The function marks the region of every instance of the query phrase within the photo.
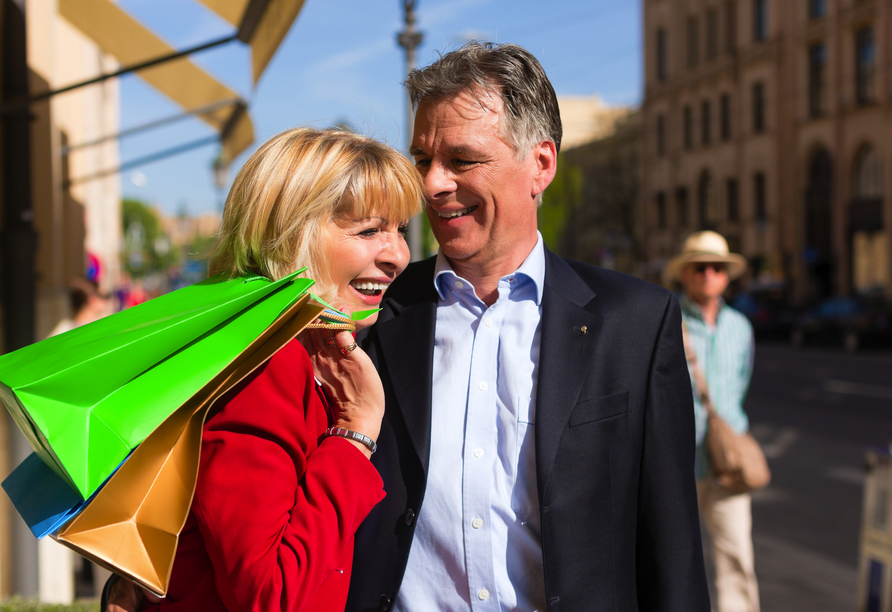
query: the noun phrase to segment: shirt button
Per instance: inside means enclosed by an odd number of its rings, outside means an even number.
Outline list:
[[[484,451],[482,448],[478,448],[474,450],[474,455],[476,458],[480,458],[484,455]]]
[[[491,318],[487,318],[484,323],[486,327],[492,327],[493,323],[492,319]]]
[[[477,595],[480,600],[484,601],[488,598],[490,594],[488,590],[485,588],[483,588],[479,590]]]
[[[479,383],[478,388],[482,391],[486,391],[488,388],[488,384],[484,381],[483,381]]]
[[[415,519],[415,513],[411,508],[409,509],[408,509],[405,515],[405,523],[408,525],[412,525]]]
[[[473,528],[478,529],[482,527],[483,525],[483,521],[480,517],[473,519],[472,524]]]
[[[455,284],[456,288],[461,289],[464,287],[464,283],[461,281],[456,281]]]

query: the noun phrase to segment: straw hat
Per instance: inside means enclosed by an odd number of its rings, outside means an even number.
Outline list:
[[[747,268],[747,259],[739,254],[729,252],[728,244],[724,237],[714,231],[701,231],[691,234],[685,241],[681,253],[670,260],[663,271],[663,281],[678,280],[682,269],[689,263],[726,263],[729,279],[733,280],[743,275]]]

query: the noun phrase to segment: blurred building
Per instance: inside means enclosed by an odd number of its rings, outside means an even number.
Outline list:
[[[0,306],[4,319],[24,316],[33,326],[33,339],[43,339],[59,321],[69,315],[69,281],[86,274],[88,257],[103,290],[109,290],[117,283],[120,271],[120,180],[116,173],[88,181],[77,180],[118,166],[119,158],[116,140],[81,148],[76,146],[119,131],[119,83],[114,79],[99,84],[34,103],[26,108],[31,122],[7,113],[0,131],[2,201],[4,238],[20,249],[3,251],[1,264],[4,268],[15,267],[20,276],[4,273],[4,292],[17,293],[15,301],[4,299]],[[96,44],[58,15],[55,2],[37,1],[17,3],[6,1],[3,7],[3,77],[13,79],[16,72],[27,79],[27,90],[33,96],[119,68],[116,61],[101,51]],[[85,571],[72,552],[47,538],[39,545],[3,495],[0,501],[0,593],[38,596],[49,602],[70,602],[76,591],[75,572],[81,577]],[[9,417],[2,418],[6,443],[2,459],[3,477],[32,451]],[[33,312],[8,312],[8,306],[21,307],[22,293],[33,291]],[[10,5],[26,5],[27,21],[23,21]],[[19,164],[25,154],[30,165],[30,177]],[[14,27],[23,27],[19,41],[10,40]],[[27,132],[25,141],[16,139],[15,131],[24,128]],[[11,99],[6,88],[3,99]],[[11,338],[3,337],[6,347]]]
[[[188,216],[184,214],[170,216],[158,208],[153,208],[160,222],[162,231],[169,241],[171,248],[187,248],[198,240],[216,235],[221,223],[221,217],[219,213],[205,213],[194,216]]]
[[[638,153],[640,146],[640,120],[636,109],[628,106],[609,106],[599,97],[558,96],[563,134],[556,176],[543,196],[543,204],[539,210],[539,227],[549,248],[566,257],[630,273],[637,273],[634,255],[639,213],[639,188]]]
[[[648,277],[656,280],[665,260],[678,250],[685,235],[698,229],[712,228],[726,235],[732,248],[751,259],[750,281],[785,286],[789,300],[799,303],[851,292],[883,292],[892,296],[892,246],[886,226],[892,212],[892,89],[892,0],[644,0],[645,98],[643,109],[642,193]]]
[[[253,128],[244,99],[187,59],[189,53],[238,40],[250,48],[253,83],[257,82],[300,11],[304,1],[198,0],[234,27],[233,34],[178,52],[120,8],[113,0],[0,0],[0,203],[0,351],[11,351],[47,336],[57,322],[68,315],[68,287],[70,279],[91,274],[106,292],[120,283],[122,250],[118,140],[122,136],[119,124],[120,97],[117,76],[137,70],[140,77],[183,109],[183,114],[162,120],[167,123],[194,115],[210,127],[216,134],[127,162],[132,166],[192,148],[218,144],[223,168],[253,142]],[[0,494],[0,597],[16,594],[64,604],[76,596],[95,596],[105,577],[48,538],[38,544],[5,496]],[[0,479],[4,477],[32,451],[8,416],[0,418]],[[131,134],[158,125],[157,121],[127,129]]]
[[[558,100],[563,130],[561,148],[563,152],[611,135],[616,131],[616,123],[627,116],[635,110],[627,106],[608,106],[601,97],[596,96],[559,96]]]
[[[557,249],[563,256],[630,274],[641,274],[643,259],[640,200],[640,162],[641,114],[628,107],[616,107],[613,111],[608,129],[601,130],[597,138],[567,149],[562,145],[561,163],[564,167],[558,170],[565,176],[569,173],[578,184],[577,201],[568,214]]]

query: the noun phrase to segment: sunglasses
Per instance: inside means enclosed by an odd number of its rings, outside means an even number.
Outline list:
[[[707,269],[711,268],[715,273],[722,273],[726,271],[726,265],[723,263],[700,263],[695,265],[695,272],[699,274],[706,274]]]

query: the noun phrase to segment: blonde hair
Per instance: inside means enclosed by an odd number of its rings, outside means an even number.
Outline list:
[[[421,178],[409,160],[392,148],[376,140],[347,131],[295,128],[276,135],[263,144],[246,162],[236,177],[226,201],[220,231],[209,261],[209,274],[225,273],[232,277],[260,274],[274,281],[306,265],[306,275],[318,282],[311,290],[325,299],[331,298],[336,290],[330,278],[326,243],[329,221],[342,217],[357,219],[379,216],[390,222],[405,222],[421,210],[423,199]]]

